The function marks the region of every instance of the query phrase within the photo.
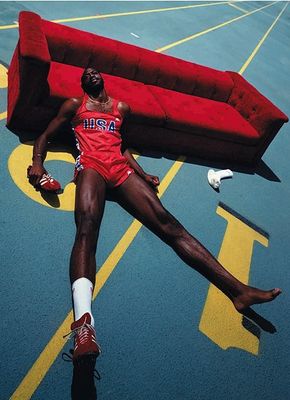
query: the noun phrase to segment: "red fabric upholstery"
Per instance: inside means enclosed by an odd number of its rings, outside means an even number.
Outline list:
[[[19,23],[22,29],[19,32],[20,54],[25,58],[33,58],[36,62],[41,63],[49,63],[51,59],[48,47],[46,38],[42,30],[42,22],[41,18],[37,14],[31,13],[20,13],[19,19]]]
[[[50,93],[50,97],[55,101],[55,99],[59,99],[63,101],[68,98],[75,97],[80,97],[83,95],[83,91],[80,85],[80,80],[83,72],[83,68],[77,67],[70,65],[57,62],[51,62],[50,69],[48,76],[48,81]]]
[[[155,85],[173,90],[226,102],[233,87],[233,83],[229,75],[224,72],[192,63],[135,46],[61,25],[43,20],[43,29],[45,33],[52,60],[61,63],[82,67],[90,65],[96,66],[100,72],[109,74],[141,82],[146,84]]]
[[[114,98],[118,99],[130,105],[131,111],[131,120],[147,124],[147,125],[162,126],[165,124],[165,119],[166,117],[164,112],[155,98],[151,93],[147,86],[139,82],[113,76],[112,75],[102,74],[108,94]]]
[[[282,124],[288,121],[288,117],[283,113],[271,102],[249,83],[240,75],[234,72],[228,72],[232,78],[234,83],[234,87],[230,97],[227,103],[238,111],[244,119],[248,121],[257,131],[260,137],[270,133],[273,123],[281,122]]]
[[[108,94],[112,97],[129,104],[131,109],[133,120],[137,120],[143,122],[160,126],[165,124],[165,114],[160,106],[146,86],[142,83],[102,73],[105,82],[105,86]],[[46,99],[44,104],[48,105],[48,100],[50,105],[55,107],[59,99],[63,101],[65,98],[82,96],[83,92],[79,84],[81,76],[83,72],[83,68],[73,66],[56,62],[52,62],[48,77],[48,81],[50,90],[50,99]]]
[[[19,101],[20,93],[20,86],[19,63],[19,45],[17,45],[13,55],[11,63],[8,72],[8,96],[7,119],[7,123],[9,124],[14,116],[17,122],[18,118],[14,115],[17,113],[17,105]]]
[[[24,11],[19,15],[19,43],[15,50],[8,73],[8,113],[7,126],[15,132],[34,132],[38,135],[42,132],[56,113],[57,109],[66,98],[81,96],[80,78],[84,68],[91,66],[97,67],[104,77],[106,89],[111,96],[129,104],[132,111],[131,117],[126,123],[124,136],[128,145],[178,154],[182,153],[207,158],[253,164],[259,160],[281,127],[289,118],[284,114],[237,73],[220,71],[159,53],[45,20],[35,13]]]
[[[177,154],[176,149],[178,149],[178,154],[213,160],[224,161],[234,160],[238,163],[248,164],[250,160],[254,158],[257,150],[256,146],[250,146],[237,142],[223,141],[218,138],[211,137],[210,139],[204,135],[191,134],[162,127],[153,126],[149,128],[143,125],[131,123],[126,126],[124,138],[132,147],[143,149],[146,151],[154,151],[171,154]],[[166,142],[162,139],[166,136]]]
[[[205,135],[209,138],[219,138],[223,140],[248,144],[249,145],[255,145],[259,138],[257,131],[234,109],[228,105],[228,104],[198,97],[175,92],[154,86],[147,86],[154,95],[166,114],[166,127],[191,134]]]

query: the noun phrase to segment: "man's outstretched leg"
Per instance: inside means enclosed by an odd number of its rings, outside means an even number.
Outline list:
[[[198,240],[188,233],[185,229],[163,206],[153,190],[138,176],[135,174],[129,177],[122,185],[115,189],[118,201],[121,205],[124,208],[159,237],[173,249],[185,263],[199,272],[222,291],[233,303],[236,309],[241,313],[253,304],[262,303],[273,300],[281,293],[281,289],[276,289],[265,291],[245,285],[228,272],[223,267]]]
[[[76,234],[75,240],[71,255],[70,266],[70,278],[72,286],[72,292],[75,321],[70,328],[74,333],[75,341],[75,345],[73,357],[74,362],[78,362],[84,357],[92,357],[96,358],[100,353],[100,349],[96,341],[94,325],[94,320],[91,309],[92,295],[95,282],[96,266],[95,256],[99,230],[104,210],[106,186],[104,179],[96,172],[90,168],[80,172],[77,181],[75,210]]]

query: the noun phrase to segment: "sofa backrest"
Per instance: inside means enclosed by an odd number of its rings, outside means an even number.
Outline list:
[[[101,72],[149,84],[154,85],[181,92],[220,101],[227,101],[231,93],[233,86],[232,80],[227,73],[176,58],[115,40],[44,20],[42,20],[42,28],[46,37],[50,54],[53,61],[81,67],[94,66]]]

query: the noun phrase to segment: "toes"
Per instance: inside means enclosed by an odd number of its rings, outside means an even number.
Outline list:
[[[280,288],[276,288],[272,290],[272,294],[273,298],[275,298],[282,293],[282,290]]]

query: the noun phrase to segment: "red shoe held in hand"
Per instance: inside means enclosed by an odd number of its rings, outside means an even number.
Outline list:
[[[54,193],[57,193],[61,191],[61,187],[60,183],[56,180],[48,173],[44,173],[41,178],[38,185],[37,184],[36,189]],[[27,170],[27,173],[29,179],[29,172],[31,168],[31,166],[29,166]]]

